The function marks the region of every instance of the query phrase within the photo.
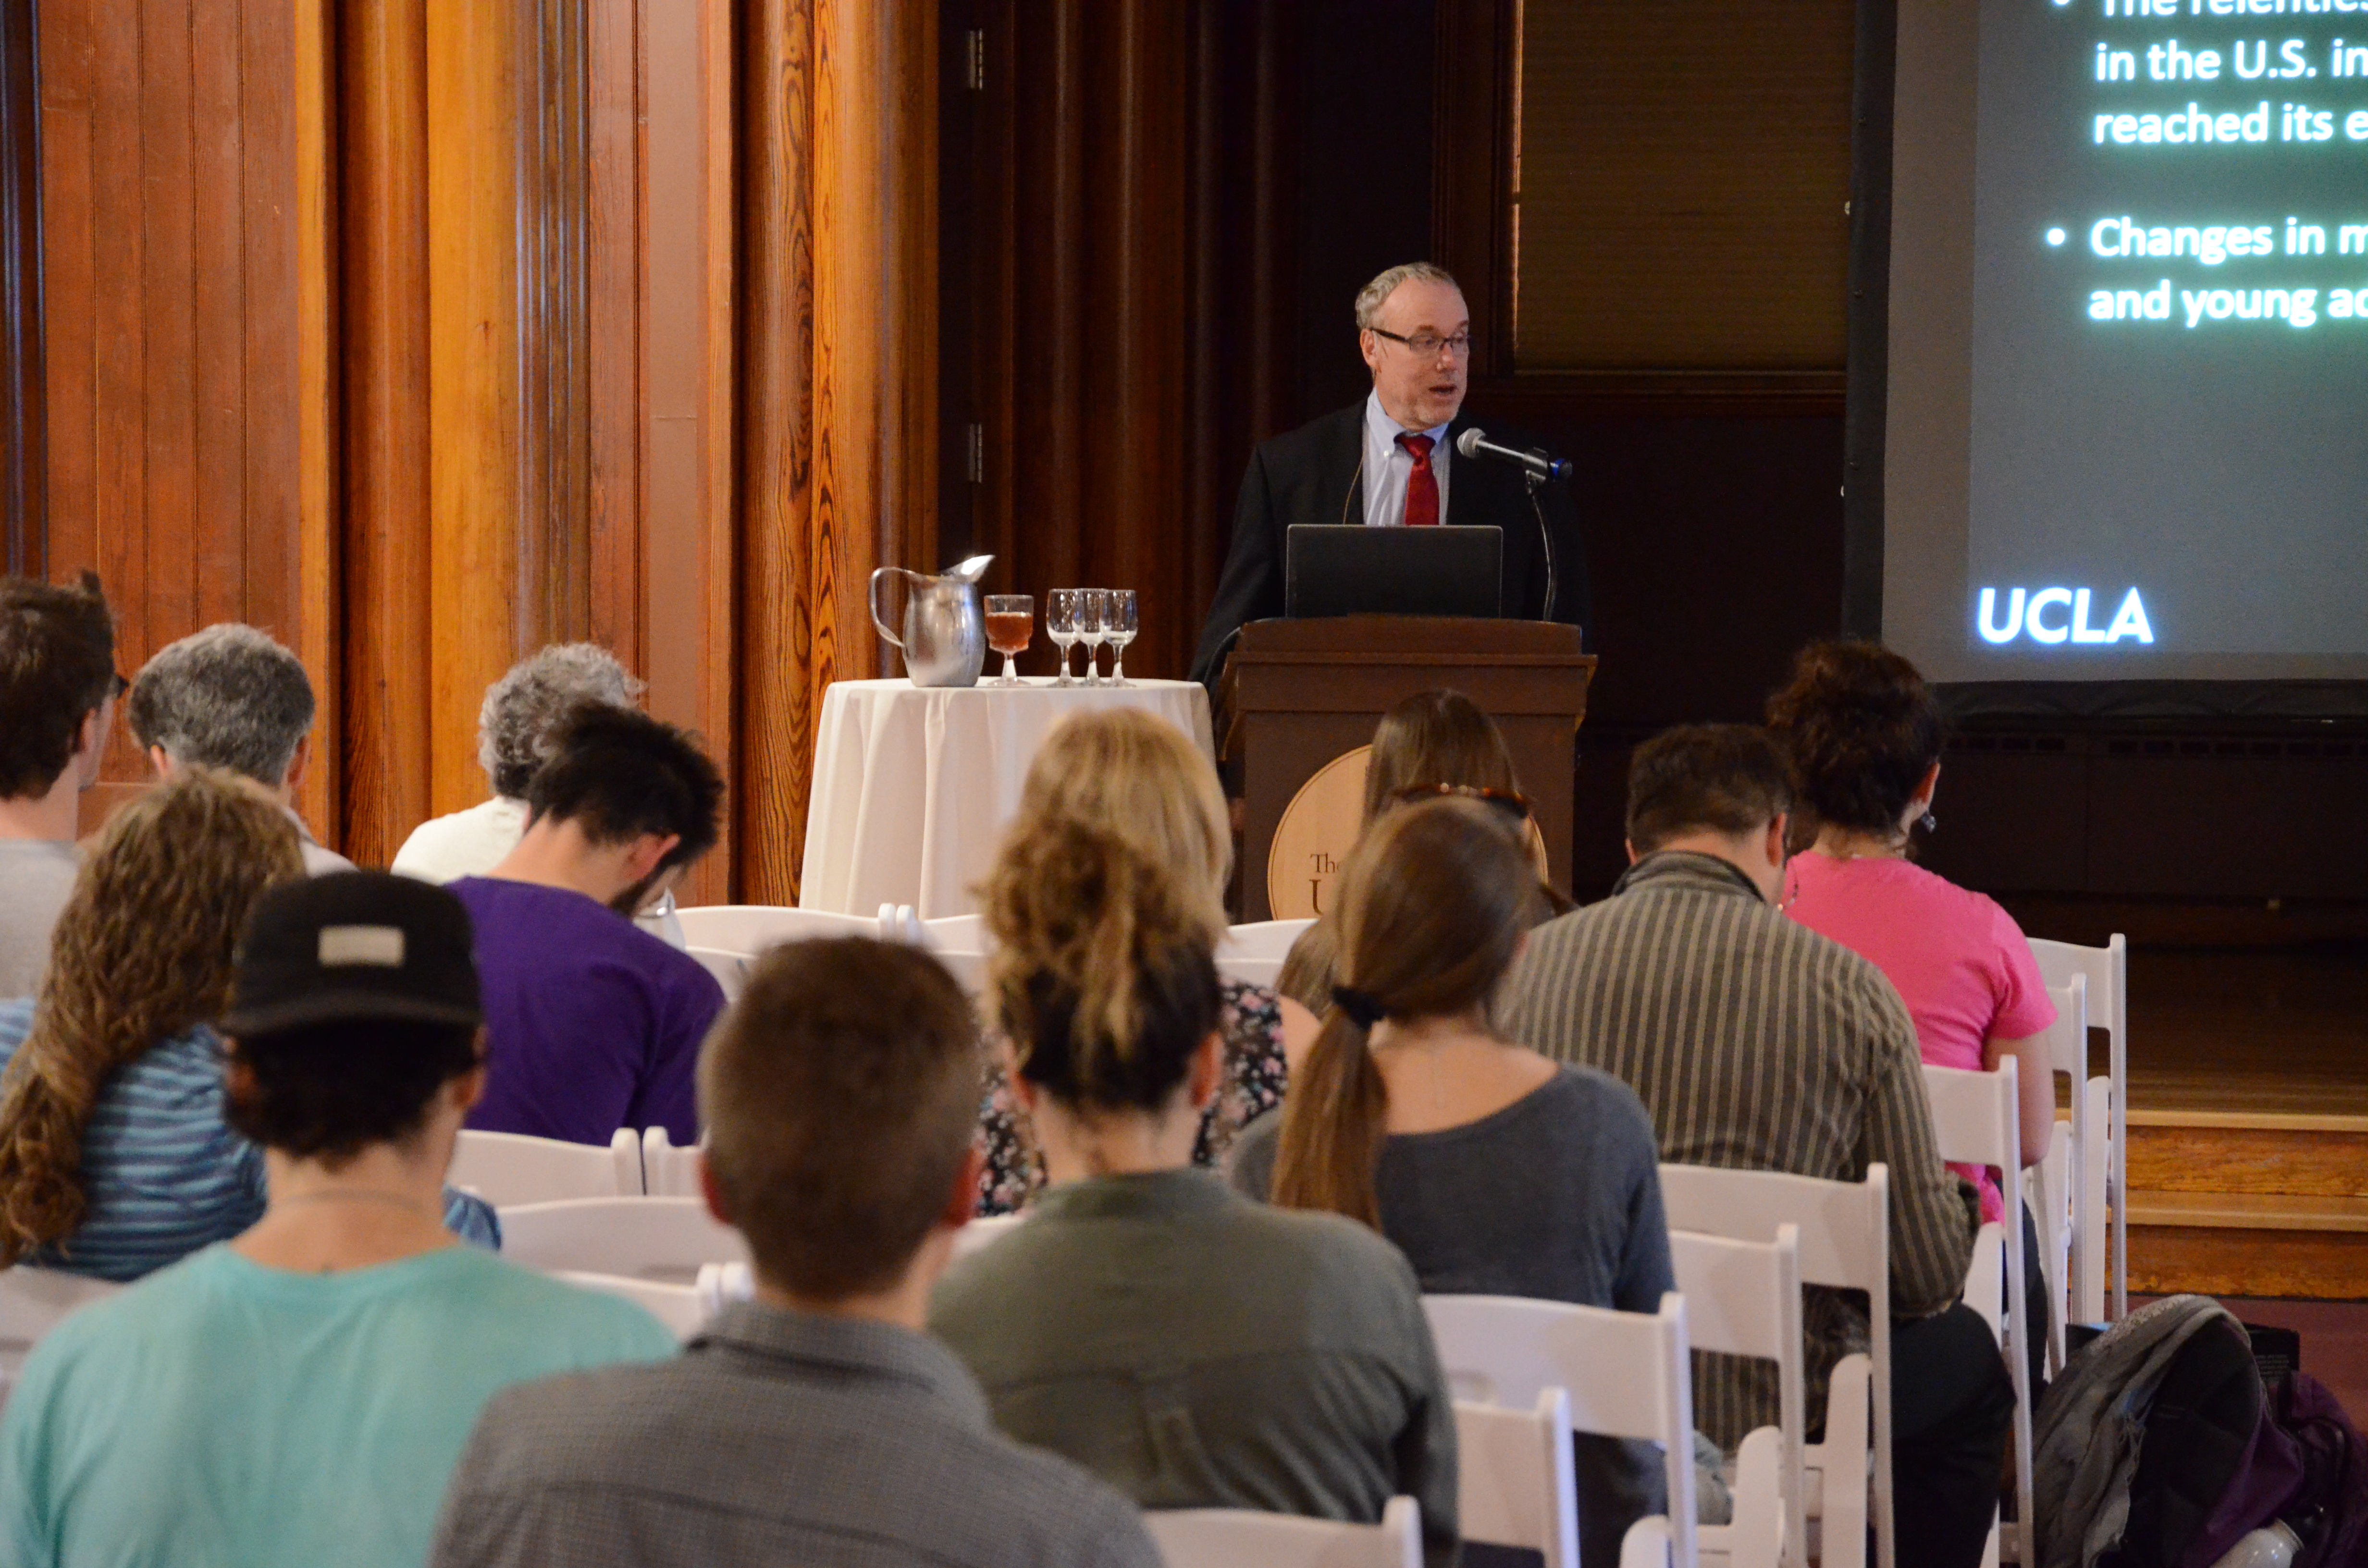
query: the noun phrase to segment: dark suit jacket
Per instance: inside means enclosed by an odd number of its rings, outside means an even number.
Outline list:
[[[1248,621],[1284,615],[1286,528],[1294,524],[1363,523],[1361,461],[1366,404],[1360,402],[1260,445],[1250,459],[1241,490],[1228,559],[1204,627],[1191,676],[1214,690],[1235,632]],[[1538,518],[1531,511],[1523,477],[1513,466],[1457,456],[1451,458],[1446,521],[1454,525],[1494,525],[1504,530],[1502,602],[1508,617],[1543,618],[1546,572]],[[1549,483],[1538,494],[1546,526],[1554,530],[1557,586],[1554,619],[1585,627],[1592,619],[1585,554],[1568,485]],[[1460,415],[1448,427],[1451,443],[1474,422]],[[1495,437],[1507,445],[1528,445],[1499,431]]]

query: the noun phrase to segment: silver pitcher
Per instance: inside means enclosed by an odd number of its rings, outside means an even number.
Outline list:
[[[963,561],[941,575],[928,575],[892,566],[877,569],[869,581],[871,613],[880,633],[902,651],[912,685],[924,687],[968,687],[975,685],[985,658],[985,639],[977,583],[994,557],[981,554]],[[883,578],[894,574],[908,581],[901,639],[882,613],[879,591]]]

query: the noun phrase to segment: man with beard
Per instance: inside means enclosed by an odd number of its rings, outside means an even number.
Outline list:
[[[517,846],[486,874],[449,884],[471,914],[490,1042],[486,1092],[469,1117],[468,1126],[605,1145],[617,1129],[664,1126],[678,1144],[697,1141],[693,1078],[700,1046],[725,999],[698,961],[632,924],[717,842],[723,784],[714,766],[689,733],[632,710],[587,705],[563,728],[554,756],[528,784],[529,824]]]
[[[1504,463],[1459,457],[1453,444],[1473,423],[1461,415],[1471,366],[1471,325],[1463,295],[1451,275],[1433,264],[1417,261],[1384,270],[1360,291],[1354,305],[1360,349],[1373,383],[1367,399],[1260,445],[1253,454],[1243,482],[1228,559],[1203,631],[1191,677],[1214,688],[1239,629],[1248,621],[1284,615],[1287,528],[1295,524],[1383,527],[1494,526],[1503,530],[1501,614],[1586,626],[1592,617],[1586,563],[1568,487],[1548,484],[1532,504],[1521,472]],[[1554,591],[1548,604],[1546,531],[1552,531]],[[1498,444],[1525,445],[1499,431]]]

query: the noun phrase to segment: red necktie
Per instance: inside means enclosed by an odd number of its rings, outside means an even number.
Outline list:
[[[1406,487],[1404,516],[1405,526],[1437,526],[1440,520],[1440,499],[1436,476],[1429,457],[1435,442],[1429,435],[1402,433],[1395,437],[1396,443],[1411,455],[1413,465]]]

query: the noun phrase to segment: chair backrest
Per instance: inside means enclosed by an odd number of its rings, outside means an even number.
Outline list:
[[[1863,1181],[1852,1183],[1781,1173],[1663,1164],[1659,1173],[1669,1227],[1751,1241],[1772,1240],[1787,1223],[1797,1227],[1799,1267],[1804,1283],[1867,1292],[1870,1301],[1874,1519],[1879,1565],[1894,1568],[1887,1166],[1871,1163]]]
[[[695,1283],[702,1264],[748,1261],[746,1239],[711,1216],[702,1201],[689,1199],[643,1197],[538,1203],[499,1210],[504,1254],[515,1261],[549,1272],[582,1271],[687,1285]]]
[[[464,1130],[460,1132],[447,1179],[451,1185],[472,1191],[497,1208],[565,1199],[637,1196],[643,1192],[641,1136],[632,1129],[619,1129],[607,1147],[520,1134]]]
[[[644,1191],[651,1197],[703,1199],[700,1145],[676,1146],[665,1126],[644,1129],[641,1136],[641,1156]]]
[[[930,919],[921,922],[922,937],[920,944],[932,949],[976,952],[984,950],[986,937],[983,916],[977,913]]]
[[[1671,1231],[1669,1238],[1675,1283],[1687,1303],[1689,1336],[1693,1348],[1774,1361],[1779,1372],[1781,1455],[1778,1466],[1778,1492],[1782,1503],[1787,1561],[1796,1568],[1806,1568],[1804,1459],[1807,1437],[1803,1317],[1798,1226],[1781,1224],[1772,1242],[1752,1242],[1685,1231]]]
[[[1315,922],[1311,918],[1260,921],[1230,926],[1217,946],[1221,964],[1227,956],[1247,959],[1269,959],[1279,961],[1286,958],[1300,936]]]
[[[1675,1291],[1666,1294],[1656,1313],[1635,1313],[1521,1298],[1465,1295],[1425,1295],[1423,1301],[1447,1381],[1458,1399],[1517,1408],[1532,1407],[1546,1388],[1565,1389],[1574,1431],[1658,1442],[1663,1445],[1670,1514],[1679,1562],[1695,1562],[1695,1479],[1691,1458],[1692,1410],[1685,1302]]]
[[[118,1284],[76,1274],[20,1265],[0,1270],[0,1401],[4,1399],[35,1345],[55,1326],[78,1309],[113,1295],[124,1288]]]
[[[1547,1568],[1578,1568],[1574,1449],[1566,1392],[1554,1386],[1540,1392],[1535,1408],[1528,1411],[1462,1401],[1455,1403],[1458,1459],[1458,1525],[1463,1540],[1537,1551]]]
[[[710,905],[679,909],[677,913],[689,946],[751,956],[782,941],[851,936],[881,937],[882,924],[876,918],[772,905]]]
[[[966,949],[932,949],[931,954],[949,972],[968,995],[976,1000],[984,998],[988,983],[987,955],[981,951]]]
[[[686,949],[716,981],[728,1002],[736,1001],[746,988],[751,955],[702,947],[692,947]]]
[[[1026,1217],[1024,1213],[973,1219],[955,1233],[951,1254],[951,1261],[960,1261],[987,1247],[1017,1227]]]
[[[884,903],[879,907],[876,934],[880,940],[918,946],[924,943],[923,925],[913,905]]]
[[[1222,978],[1271,989],[1283,963],[1283,959],[1235,956],[1221,951],[1216,955],[1215,966]]]
[[[687,1341],[701,1330],[711,1312],[696,1284],[677,1284],[582,1270],[560,1270],[555,1277],[578,1287],[631,1301],[647,1310],[681,1341]]]
[[[1937,1151],[1944,1161],[1991,1167],[2009,1179],[2021,1171],[2017,1076],[2020,1063],[2012,1056],[2002,1056],[1998,1071],[1973,1072],[1925,1064],[1922,1070],[1933,1119]]]
[[[1380,1524],[1370,1526],[1246,1510],[1203,1509],[1145,1512],[1144,1520],[1167,1568],[1422,1568],[1419,1508],[1413,1497],[1391,1498]]]
[[[2086,981],[2086,1016],[2089,1025],[2104,1028],[2108,1033],[2111,1095],[2105,1135],[2108,1143],[2106,1207],[2110,1214],[2111,1314],[2115,1321],[2127,1314],[2127,1290],[2126,1117],[2128,1090],[2127,1041],[2127,942],[2124,935],[2116,932],[2101,949],[2037,938],[2029,942],[2044,981],[2052,988],[2067,984],[2076,974]],[[2081,1163],[2082,1151],[2076,1151],[2076,1165]]]

